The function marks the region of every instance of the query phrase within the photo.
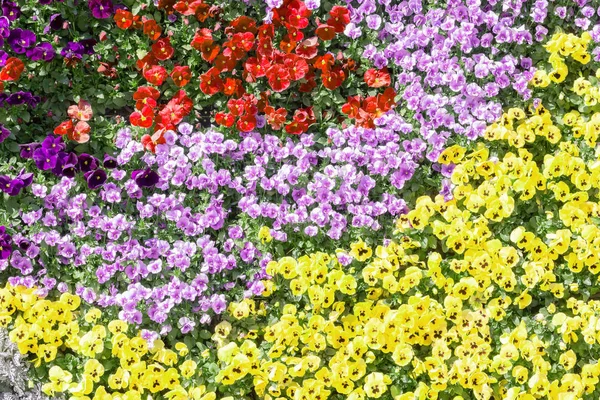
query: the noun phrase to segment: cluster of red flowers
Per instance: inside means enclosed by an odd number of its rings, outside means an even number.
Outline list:
[[[289,90],[288,100],[299,100],[299,93],[312,93],[319,85],[331,91],[338,89],[358,67],[356,61],[344,57],[341,51],[336,54],[324,51],[328,46],[323,44],[336,38],[350,22],[350,13],[346,7],[334,5],[323,22],[314,16],[302,0],[284,0],[280,8],[272,10],[271,22],[258,22],[249,16],[241,16],[227,23],[220,16],[221,8],[207,4],[202,0],[159,0],[158,7],[169,13],[180,13],[187,25],[189,17],[195,17],[200,24],[190,44],[210,66],[199,77],[199,90],[207,96],[224,95],[227,109],[215,113],[216,124],[246,132],[256,129],[260,118],[274,130],[284,129],[288,134],[302,134],[317,120],[312,106],[296,108],[290,119],[287,107],[281,107],[281,93]],[[165,105],[159,105],[160,88],[169,77],[177,87],[184,88],[192,79],[192,71],[189,66],[175,64],[169,72],[162,62],[173,59],[175,52],[168,34],[163,37],[163,31],[155,20],[133,15],[130,11],[119,9],[113,18],[120,29],[139,29],[153,42],[150,51],[136,63],[149,85],[140,87],[135,93],[136,109],[130,116],[131,125],[147,128],[154,127],[154,135],[143,135],[143,145],[153,152],[156,145],[163,142],[162,132],[174,128],[192,109],[192,102],[182,89]],[[391,80],[387,70],[369,69],[364,75],[365,83],[372,88],[387,88],[384,93],[364,99],[358,96],[350,97],[342,111],[363,126],[373,126],[373,119],[390,109],[394,103],[395,92],[390,88]],[[253,93],[248,91],[262,81],[266,88]]]
[[[170,75],[175,85],[182,88],[188,84],[192,78],[192,70],[187,66],[175,65],[169,74],[166,68],[158,63],[171,59],[175,52],[168,37],[161,37],[162,29],[154,19],[139,18],[126,10],[119,10],[115,13],[114,20],[121,29],[140,29],[150,40],[154,41],[149,52],[137,62],[137,66],[148,83],[157,87],[161,86]],[[154,134],[142,136],[142,142],[147,150],[154,151],[157,144],[162,142],[162,134],[168,130],[173,130],[178,123],[192,111],[192,101],[183,90],[179,90],[167,104],[159,105],[160,90],[152,86],[143,86],[138,88],[133,97],[136,102],[136,110],[130,116],[131,125],[147,128],[154,126]]]
[[[230,127],[235,123],[237,128],[242,131],[255,129],[256,118],[251,111],[265,113],[267,123],[274,129],[280,129],[285,125],[286,132],[297,134],[305,132],[315,120],[312,108],[296,110],[292,121],[286,124],[287,111],[282,108],[274,108],[265,101],[263,106],[255,107],[258,102],[255,96],[246,94],[242,80],[234,77],[235,70],[238,63],[243,65],[242,77],[246,83],[253,83],[265,77],[271,91],[279,93],[290,88],[294,82],[298,82],[297,91],[309,94],[316,86],[317,72],[320,71],[320,76],[323,86],[330,90],[336,90],[348,76],[341,65],[336,65],[336,59],[329,53],[319,56],[319,41],[332,40],[336,34],[343,32],[350,19],[347,7],[334,6],[326,23],[318,25],[315,31],[316,36],[305,38],[305,30],[309,25],[309,17],[313,14],[301,0],[285,0],[282,6],[273,11],[272,23],[257,24],[255,20],[246,16],[237,17],[225,30],[227,39],[221,46],[216,42],[210,29],[204,28],[198,30],[191,44],[192,47],[200,51],[202,58],[213,65],[207,72],[201,75],[200,89],[206,94],[211,96],[220,93],[232,98],[228,103],[229,113],[221,112],[217,114],[216,123]],[[260,92],[260,97],[266,99],[271,95],[270,91]],[[281,39],[278,44],[274,43],[278,32]],[[223,76],[230,72],[232,76]],[[278,28],[285,28],[280,33]]]

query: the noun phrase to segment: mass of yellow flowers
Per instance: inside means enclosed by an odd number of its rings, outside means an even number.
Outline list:
[[[160,339],[151,345],[139,335],[130,334],[132,329],[126,322],[115,320],[101,324],[102,315],[99,309],[93,308],[84,313],[79,309],[81,301],[79,296],[63,293],[56,302],[37,297],[35,288],[15,287],[8,284],[0,290],[0,320],[4,328],[10,326],[9,336],[22,354],[31,354],[34,366],[45,364],[48,368],[48,382],[43,385],[43,392],[50,396],[61,393],[67,394],[70,400],[139,400],[148,398],[146,394],[161,395],[163,399],[182,400],[186,399],[201,400],[216,400],[216,394],[202,385],[196,386],[191,383],[199,373],[198,364],[191,356],[188,347],[183,343],[176,343],[173,349],[168,349]],[[61,366],[72,353],[81,362],[75,365],[75,372]]]
[[[600,95],[595,77],[568,78],[570,62],[585,66],[591,59],[586,49],[591,37],[555,34],[546,46],[552,71],[539,70],[531,84],[541,89],[562,83],[572,101],[565,106],[536,102],[526,107],[509,107],[499,120],[487,127],[483,139],[468,147],[455,144],[440,154],[439,163],[453,165],[451,201],[440,195],[418,197],[412,210],[397,220],[395,236],[379,244],[357,239],[347,250],[329,254],[319,251],[296,258],[285,257],[269,262],[263,295],[230,303],[226,315],[211,328],[210,339],[193,338],[192,345],[179,341],[149,343],[123,321],[107,321],[97,308],[83,309],[79,297],[64,292],[56,302],[36,296],[36,290],[8,285],[0,290],[0,325],[9,329],[10,338],[23,354],[30,354],[34,367],[47,369],[46,395],[65,393],[72,400],[220,399],[309,400],[342,399],[382,399],[405,400],[446,399],[571,400],[600,398],[600,296],[600,160],[596,145],[600,131],[600,114],[592,110]],[[259,236],[264,243],[272,239],[266,227]]]

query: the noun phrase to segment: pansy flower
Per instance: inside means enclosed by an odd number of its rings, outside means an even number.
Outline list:
[[[138,186],[142,188],[148,188],[152,187],[158,183],[159,177],[157,173],[148,167],[147,169],[143,170],[136,170],[132,172],[132,177]]]
[[[8,38],[8,42],[14,52],[18,54],[22,54],[26,52],[27,49],[35,45],[36,41],[36,36],[32,31],[19,28],[17,28],[12,30]]]
[[[113,4],[111,0],[89,0],[88,5],[93,17],[99,19],[105,19],[110,17],[113,13],[114,8]]]
[[[67,111],[69,117],[82,121],[89,121],[93,115],[93,111],[90,103],[82,99],[75,105],[70,105]]]
[[[151,46],[152,52],[156,59],[163,61],[168,59],[172,57],[174,53],[174,50],[170,43],[170,38],[162,38],[157,41]]]
[[[44,42],[31,49],[27,49],[26,55],[33,61],[37,61],[42,60],[48,62],[52,60],[55,57],[56,53],[53,47],[50,43]]]
[[[133,23],[133,14],[129,11],[122,9],[118,9],[115,14],[114,16],[114,20],[117,26],[122,29],[127,29],[131,27]]]
[[[19,18],[21,14],[21,10],[19,6],[14,2],[10,1],[4,1],[2,4],[2,8],[3,16],[7,17],[10,21],[13,21]]]
[[[86,180],[88,187],[93,190],[103,186],[107,179],[107,173],[102,169],[98,169],[96,170],[87,172],[84,176]]]
[[[171,77],[174,83],[179,87],[183,87],[189,83],[192,77],[191,73],[191,69],[187,66],[176,66],[171,73]]]

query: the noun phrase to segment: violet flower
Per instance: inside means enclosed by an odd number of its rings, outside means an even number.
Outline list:
[[[105,171],[101,169],[96,170],[87,172],[84,176],[86,180],[89,189],[93,190],[99,188],[105,183],[107,179],[107,175]]]
[[[33,48],[27,50],[26,54],[32,61],[36,61],[43,60],[47,62],[51,61],[55,57],[56,53],[54,49],[50,43],[44,42]]]
[[[93,17],[99,19],[105,19],[111,17],[114,12],[114,8],[113,4],[111,0],[91,0],[88,2],[88,6],[91,12]]]
[[[159,182],[159,177],[157,173],[148,167],[147,169],[143,170],[137,170],[133,171],[132,175],[132,179],[134,179],[137,185],[141,188],[149,188],[154,186]]]
[[[35,45],[36,41],[36,36],[32,31],[19,28],[15,28],[17,29],[12,30],[8,38],[8,42],[14,52],[18,54],[22,54],[26,52],[27,49]]]

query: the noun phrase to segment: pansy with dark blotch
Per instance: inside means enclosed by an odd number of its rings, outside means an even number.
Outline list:
[[[51,30],[54,31],[62,29],[63,25],[65,21],[61,14],[57,13],[50,16],[49,23],[44,29],[43,32],[44,34],[48,34]]]
[[[59,175],[73,178],[76,174],[79,169],[79,160],[76,154],[71,152],[72,153],[64,153],[65,155],[60,159],[61,165],[61,170]]]
[[[84,39],[79,41],[79,45],[80,43],[83,47],[83,50],[84,54],[91,55],[95,53],[95,51],[93,47],[98,43],[96,39],[92,38],[87,38],[89,39]]]
[[[94,156],[84,153],[83,153],[79,155],[78,160],[79,167],[81,171],[86,172],[92,171],[97,169],[98,167],[98,161]]]
[[[152,187],[158,183],[159,177],[157,173],[151,169],[149,168],[143,170],[136,170],[132,172],[132,179],[134,179],[136,183],[139,187],[144,188],[144,187],[148,188]]]
[[[117,168],[117,163],[116,158],[113,157],[108,155],[109,154],[105,154],[103,164],[104,168],[109,169],[113,169]]]
[[[26,170],[22,169],[19,173],[16,178],[22,181],[24,185],[24,187],[27,187],[31,185],[33,181],[34,174],[32,173],[26,172]]]
[[[12,106],[16,106],[25,104],[32,108],[36,106],[41,100],[39,96],[34,96],[29,92],[20,91],[11,94],[5,99],[6,103]]]
[[[19,28],[15,28],[17,29],[12,30],[8,38],[8,42],[14,52],[18,54],[22,54],[26,52],[27,49],[35,45],[36,41],[36,36],[32,31]]]
[[[84,176],[86,180],[88,187],[93,190],[98,188],[102,186],[106,182],[107,176],[106,172],[102,169],[96,169],[95,171],[91,171],[87,172]]]

